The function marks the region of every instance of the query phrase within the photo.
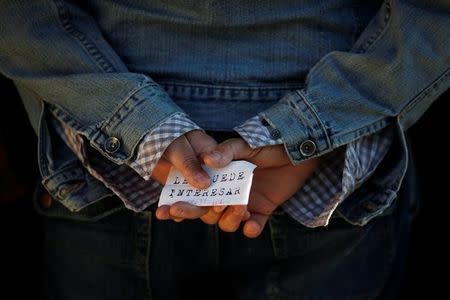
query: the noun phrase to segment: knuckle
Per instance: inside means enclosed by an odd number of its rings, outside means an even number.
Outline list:
[[[232,206],[231,208],[231,212],[232,216],[237,217],[242,217],[244,216],[246,212],[246,208],[245,207],[237,206]]]
[[[189,171],[190,171],[197,168],[198,166],[198,162],[196,158],[194,157],[188,157],[184,159],[181,164],[182,169]]]
[[[175,206],[170,208],[170,215],[173,217],[184,217],[185,215],[185,210],[181,207]]]
[[[205,217],[201,217],[201,219],[204,223],[209,225],[213,225],[217,223],[218,219],[213,216],[207,216]]]

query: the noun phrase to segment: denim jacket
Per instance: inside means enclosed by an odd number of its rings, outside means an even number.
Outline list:
[[[354,200],[341,203],[340,213],[354,223],[363,224],[372,215],[378,214],[395,197],[407,166],[407,153],[403,132],[416,121],[436,98],[449,87],[450,47],[450,4],[447,0],[435,1],[396,1],[370,2],[341,0],[333,1],[174,1],[169,4],[162,1],[90,1],[86,4],[78,4],[74,1],[51,0],[19,1],[5,0],[0,3],[0,72],[14,81],[21,95],[33,126],[39,136],[39,163],[43,185],[69,209],[76,210],[112,194],[105,186],[87,174],[77,158],[63,145],[58,145],[48,121],[50,114],[80,133],[90,146],[113,163],[122,164],[132,160],[137,146],[144,135],[173,115],[182,111],[182,102],[170,96],[160,83],[182,81],[219,84],[230,86],[298,86],[278,101],[269,102],[263,107],[248,109],[249,114],[258,113],[278,130],[293,163],[297,164],[307,158],[302,150],[305,141],[312,141],[317,149],[313,156],[319,156],[390,125],[396,128],[396,142],[387,164],[378,169],[370,181],[353,195]],[[107,146],[112,137],[121,141],[118,151],[108,151]]]

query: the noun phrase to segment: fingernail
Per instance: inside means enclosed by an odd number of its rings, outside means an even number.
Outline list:
[[[210,178],[207,176],[201,173],[197,173],[199,174],[196,174],[194,178],[197,183],[200,183],[205,185],[209,185],[210,181]]]
[[[165,217],[161,211],[157,210],[156,211],[156,215],[157,219],[161,220],[165,220],[168,218],[165,218]]]
[[[217,151],[214,151],[209,154],[209,155],[214,161],[219,162],[221,159],[222,161],[222,155],[221,153]]]
[[[260,227],[259,225],[254,223],[250,223],[247,229],[248,229],[248,230],[251,234],[255,234],[259,232],[260,231]]]

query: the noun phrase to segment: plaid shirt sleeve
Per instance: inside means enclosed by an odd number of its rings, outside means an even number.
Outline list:
[[[373,173],[388,151],[393,139],[393,134],[391,128],[386,128],[375,134],[357,140],[337,149],[330,154],[324,155],[317,169],[301,189],[290,199],[283,204],[283,208],[289,215],[302,224],[309,227],[315,227],[327,225],[331,216],[338,205],[365,182]],[[255,116],[236,128],[235,129],[252,148],[256,148],[283,143],[276,131],[267,124],[259,116]]]
[[[99,153],[87,145],[85,140],[71,128],[55,119],[51,119],[58,134],[75,154],[91,175],[102,182],[118,196],[119,196],[127,208],[135,211],[139,211],[144,209],[158,200],[161,189],[160,184],[155,181],[149,180],[153,170],[159,160],[170,143],[178,137],[190,131],[200,128],[185,115],[180,112],[167,119],[162,124],[145,135],[138,147],[136,159],[129,164],[119,165],[115,164],[108,160]]]

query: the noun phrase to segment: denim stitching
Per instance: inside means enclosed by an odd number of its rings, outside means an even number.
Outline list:
[[[326,136],[325,137],[328,148],[331,148],[332,146],[330,138],[327,133],[326,127],[318,115],[318,114],[311,104],[309,103],[301,90],[296,90],[297,93],[303,101],[310,112],[315,117],[316,121],[315,123],[319,123],[320,126],[322,130],[322,135]],[[324,138],[320,135],[317,137],[322,138]]]
[[[89,55],[101,70],[107,73],[111,73],[116,71],[112,64],[103,56],[101,52],[92,41],[89,40],[87,36],[78,29],[71,21],[70,13],[67,8],[63,2],[58,0],[53,0],[57,10],[58,16],[65,31],[73,37],[83,48]]]
[[[408,103],[405,106],[399,114],[399,119],[403,119],[405,114],[406,114],[413,109],[419,103],[426,98],[429,94],[433,93],[433,91],[437,90],[440,84],[445,81],[445,80],[450,79],[450,68],[447,68],[443,73],[438,79],[431,83],[425,88],[416,96]]]
[[[366,42],[362,44],[359,48],[355,49],[354,52],[359,53],[363,53],[369,50],[376,43],[386,30],[388,26],[387,26],[390,20],[391,12],[391,0],[386,0],[383,5],[384,11],[383,23],[371,36],[367,38]]]

